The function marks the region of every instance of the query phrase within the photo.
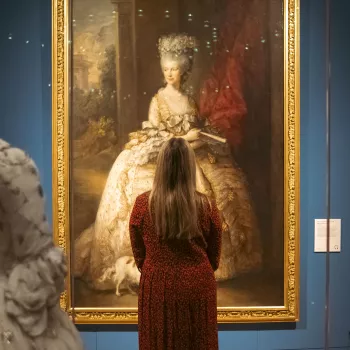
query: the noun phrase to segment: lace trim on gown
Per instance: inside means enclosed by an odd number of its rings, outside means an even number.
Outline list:
[[[163,144],[169,139],[174,136],[181,136],[187,134],[196,125],[197,119],[197,110],[193,99],[189,98],[189,108],[187,112],[182,114],[176,114],[172,112],[163,97],[158,93],[153,97],[158,107],[158,118],[160,122],[156,128],[149,120],[142,123],[142,129],[129,134],[129,142],[125,145],[125,149],[131,150],[139,156],[132,160],[133,164],[142,165],[155,160]]]

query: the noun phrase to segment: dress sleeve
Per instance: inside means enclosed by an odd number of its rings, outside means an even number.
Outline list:
[[[146,251],[142,235],[142,230],[144,214],[145,210],[143,200],[140,199],[140,197],[137,197],[130,217],[129,228],[131,244],[137,268],[141,271],[145,257]]]
[[[220,260],[221,253],[222,235],[222,227],[218,209],[215,202],[213,202],[209,210],[211,210],[210,215],[210,231],[207,240],[208,247],[207,248],[207,254],[212,267],[215,272],[218,269]]]
[[[159,110],[158,104],[156,96],[154,96],[151,101],[149,109],[148,119],[150,123],[151,123],[153,127],[158,127],[160,123]]]

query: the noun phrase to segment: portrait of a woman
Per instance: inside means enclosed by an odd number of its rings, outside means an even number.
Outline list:
[[[136,313],[140,281],[140,272],[133,256],[129,227],[132,210],[139,195],[151,190],[154,183],[158,154],[169,139],[180,138],[188,142],[195,155],[197,191],[216,203],[222,227],[222,242],[219,268],[215,271],[218,308],[284,305],[285,250],[284,245],[284,117],[283,82],[284,72],[282,2],[269,0],[224,0],[199,2],[194,0],[164,0],[160,6],[156,1],[120,3],[112,0],[72,0],[72,66],[70,71],[72,80],[69,147],[70,153],[69,246],[71,250],[72,303],[78,308],[131,309]]]
[[[178,137],[185,139],[195,151],[196,159],[198,191],[215,200],[218,207],[223,226],[221,262],[215,276],[217,281],[225,281],[241,274],[259,270],[262,263],[262,250],[260,234],[245,175],[235,162],[226,141],[214,127],[204,118],[199,113],[197,105],[193,98],[186,93],[185,86],[195,64],[196,39],[186,34],[177,33],[161,36],[158,43],[159,64],[164,80],[164,85],[155,93],[150,102],[148,118],[142,124],[142,128],[131,133],[123,150],[116,159],[109,173],[100,202],[95,222],[78,236],[75,242],[75,275],[84,279],[96,290],[112,289],[115,284],[111,274],[105,274],[108,269],[113,270],[118,259],[132,255],[128,226],[131,212],[136,198],[142,193],[151,189],[154,179],[156,159],[161,147],[169,138]]]

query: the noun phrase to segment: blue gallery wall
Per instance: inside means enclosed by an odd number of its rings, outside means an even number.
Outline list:
[[[41,171],[41,176],[47,199],[47,214],[51,220],[51,121],[50,116],[51,108],[51,0],[18,1],[1,0],[0,23],[0,137],[17,146],[23,148],[33,157]]]
[[[220,326],[220,349],[250,350],[323,349],[325,302],[325,255],[313,253],[313,219],[325,217],[326,152],[325,91],[325,21],[324,0],[301,0],[301,258],[301,320],[294,328],[290,325],[254,325],[240,326],[236,325]],[[0,16],[0,137],[15,145],[25,149],[35,160],[40,170],[47,201],[47,212],[51,219],[51,27],[51,4],[49,0],[16,1],[2,0]],[[342,218],[342,253],[331,255],[331,300],[330,304],[331,322],[331,347],[340,350],[350,349],[350,238],[349,234],[350,204],[350,163],[348,155],[350,148],[350,114],[350,50],[349,46],[350,28],[349,20],[350,0],[332,0],[332,89],[331,108],[332,114],[331,131],[332,143],[331,183],[332,217]],[[137,328],[133,326],[80,327],[87,350],[137,349]]]

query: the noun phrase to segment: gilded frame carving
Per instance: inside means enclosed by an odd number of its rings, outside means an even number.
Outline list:
[[[290,322],[296,322],[299,318],[299,162],[299,96],[300,92],[299,79],[299,0],[284,0],[284,148],[284,259],[284,306],[231,308],[218,308],[218,323]],[[53,0],[52,49],[52,145],[53,213],[54,241],[67,253],[69,265],[70,237],[70,213],[69,202],[70,180],[69,137],[69,76],[70,34],[69,29],[70,11],[69,0]],[[133,309],[77,308],[72,309],[72,300],[70,284],[70,270],[67,279],[67,287],[61,298],[61,307],[69,314],[74,317],[76,323],[85,324],[110,323],[129,324],[137,323],[137,311]]]

